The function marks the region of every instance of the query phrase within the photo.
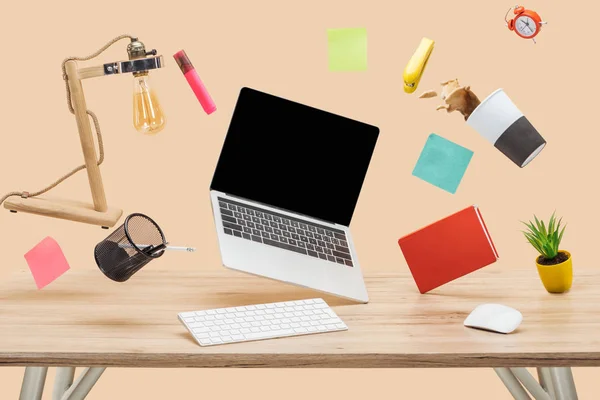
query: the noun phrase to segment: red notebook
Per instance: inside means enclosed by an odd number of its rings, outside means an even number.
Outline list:
[[[495,262],[499,257],[479,210],[476,206],[471,206],[399,239],[398,243],[420,292],[426,293],[440,286]]]

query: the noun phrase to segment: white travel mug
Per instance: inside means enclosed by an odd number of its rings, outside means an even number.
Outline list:
[[[466,122],[470,126],[516,164],[522,168],[534,159],[542,150],[546,144],[545,140],[510,99],[502,89],[498,89],[481,102],[479,106],[473,111]]]

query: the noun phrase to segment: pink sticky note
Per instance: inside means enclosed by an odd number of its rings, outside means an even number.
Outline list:
[[[38,289],[42,289],[66,272],[70,267],[58,243],[52,237],[47,237],[25,254],[25,258],[28,264]]]

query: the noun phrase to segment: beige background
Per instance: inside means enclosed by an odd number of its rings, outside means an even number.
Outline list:
[[[479,205],[501,256],[494,269],[533,268],[535,254],[521,236],[519,220],[530,218],[534,212],[546,218],[554,209],[569,223],[563,246],[574,254],[575,269],[595,268],[597,260],[596,212],[598,200],[595,160],[600,139],[595,133],[598,59],[593,49],[599,5],[579,0],[567,3],[532,0],[525,4],[550,22],[538,37],[538,45],[521,39],[504,27],[503,17],[511,2],[470,0],[416,2],[368,1],[228,1],[194,2],[175,0],[164,2],[11,2],[3,8],[0,29],[3,59],[0,64],[2,131],[0,191],[37,190],[82,161],[75,123],[66,106],[60,64],[65,56],[90,54],[118,33],[132,33],[164,55],[169,68],[150,74],[167,116],[169,124],[158,137],[145,137],[133,130],[131,120],[131,76],[106,77],[85,82],[88,106],[98,114],[105,136],[107,158],[102,168],[109,204],[122,207],[126,213],[145,212],[157,220],[172,243],[199,247],[196,254],[174,254],[152,265],[151,269],[221,269],[207,190],[240,86],[250,86],[380,126],[382,132],[352,226],[364,270],[409,271],[395,242],[401,236],[473,203]],[[279,371],[251,370],[108,370],[90,396],[90,400],[111,398],[154,399],[202,397],[274,399],[285,393],[288,398],[384,398],[431,399],[443,396],[465,400],[510,398],[491,370]],[[439,88],[439,82],[454,78],[470,86],[481,99],[501,86],[550,143],[538,158],[522,171],[465,125],[460,115],[434,111],[440,99],[418,100],[420,91]],[[0,215],[1,279],[27,267],[22,255],[48,234],[59,240],[73,269],[95,269],[91,249],[108,233],[97,227],[2,211]],[[410,175],[427,135],[433,131],[476,152],[457,194],[451,195]],[[370,69],[365,73],[334,73],[328,72],[326,28],[367,27]],[[206,117],[171,56],[182,47],[187,51],[218,106],[217,113]],[[436,46],[417,93],[409,96],[402,91],[402,70],[423,35],[436,40]],[[0,377],[1,398],[17,398],[23,368],[1,368]],[[81,173],[53,191],[52,195],[90,200],[85,175]],[[596,370],[575,369],[581,399],[591,398]],[[126,42],[122,42],[89,66],[126,58]],[[543,291],[541,284],[532,286],[531,291]]]

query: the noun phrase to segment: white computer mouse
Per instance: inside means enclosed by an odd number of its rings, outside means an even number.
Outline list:
[[[513,332],[521,323],[523,318],[521,313],[516,309],[500,304],[482,304],[475,308],[464,321],[464,326],[486,330],[494,332],[507,334]]]

